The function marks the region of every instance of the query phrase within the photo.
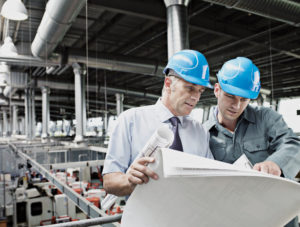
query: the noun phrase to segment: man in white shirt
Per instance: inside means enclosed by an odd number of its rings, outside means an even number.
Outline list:
[[[193,50],[182,50],[172,56],[164,70],[165,78],[162,96],[155,105],[133,108],[124,112],[119,116],[117,124],[112,134],[103,170],[104,188],[107,193],[114,194],[118,196],[130,195],[137,184],[143,184],[148,182],[150,178],[157,180],[159,176],[146,165],[155,161],[153,157],[144,157],[134,160],[155,131],[164,124],[169,124],[171,128],[177,127],[174,131],[175,140],[171,147],[173,149],[209,158],[213,158],[209,146],[209,137],[200,123],[194,120],[188,116],[199,100],[206,87],[212,88],[209,82],[209,69],[208,64],[205,58],[200,52]]]

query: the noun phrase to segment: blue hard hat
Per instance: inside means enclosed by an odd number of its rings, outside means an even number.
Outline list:
[[[163,72],[167,75],[170,69],[174,70],[181,78],[188,82],[195,84],[204,86],[210,88],[212,88],[212,86],[209,82],[209,67],[206,59],[203,54],[197,51],[193,50],[181,50],[173,55],[169,60],[169,61]]]
[[[219,83],[222,89],[227,93],[238,96],[251,99],[256,99],[260,91],[261,86],[260,81],[260,73],[258,69],[254,63],[249,59],[245,57],[238,57],[228,61],[224,63],[222,67],[219,71],[217,75]]]

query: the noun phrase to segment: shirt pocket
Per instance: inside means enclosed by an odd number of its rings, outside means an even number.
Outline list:
[[[251,160],[255,163],[264,161],[269,155],[268,151],[269,145],[269,143],[267,139],[263,138],[253,138],[255,139],[248,140],[244,142],[244,150],[248,153]]]

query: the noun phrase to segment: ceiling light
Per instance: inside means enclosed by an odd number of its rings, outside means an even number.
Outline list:
[[[4,41],[4,43],[0,48],[0,55],[10,56],[14,56],[18,55],[17,50],[13,42],[12,41],[11,37],[7,36]]]
[[[25,6],[21,0],[7,0],[3,5],[1,11],[1,15],[6,18],[10,20],[14,20],[19,21],[26,20],[28,17],[28,13],[26,8],[25,7]]]

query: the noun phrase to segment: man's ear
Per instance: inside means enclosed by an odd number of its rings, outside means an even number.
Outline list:
[[[172,82],[172,79],[170,77],[166,76],[164,81],[164,85],[167,91],[170,91],[171,86]]]
[[[215,83],[214,88],[214,93],[217,99],[219,97],[220,93],[221,90],[220,85],[219,83]]]

